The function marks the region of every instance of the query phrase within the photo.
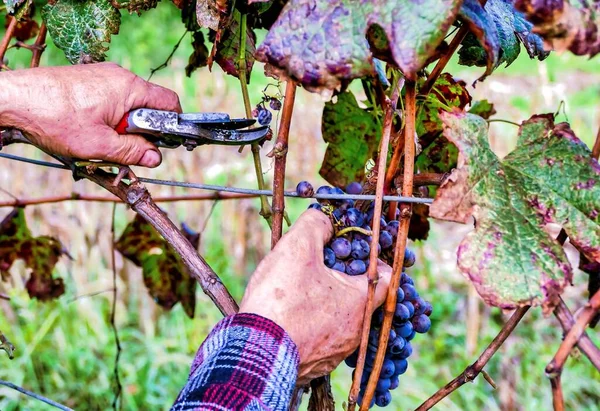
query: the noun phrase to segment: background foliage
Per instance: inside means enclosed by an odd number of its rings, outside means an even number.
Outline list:
[[[110,293],[76,298],[110,289],[110,226],[108,205],[71,203],[27,208],[26,212],[33,235],[57,235],[75,258],[58,262],[58,272],[65,280],[66,294],[56,302],[44,303],[29,299],[19,279],[24,272],[23,266],[12,267],[14,282],[2,285],[11,296],[11,302],[0,301],[0,327],[17,347],[15,361],[0,355],[0,377],[78,409],[107,409],[111,406],[115,348],[109,323]],[[412,269],[419,288],[435,304],[431,337],[417,343],[416,354],[394,400],[397,409],[413,408],[465,367],[501,328],[504,318],[500,310],[484,306],[455,269],[455,249],[468,228],[433,221],[429,241],[415,244],[420,262]],[[168,409],[184,382],[196,348],[220,316],[209,300],[199,292],[195,320],[189,320],[180,305],[165,313],[154,305],[142,284],[142,270],[118,257],[119,293],[117,317],[123,348],[120,370],[124,386],[123,409]],[[596,58],[589,61],[555,53],[542,62],[519,57],[509,68],[498,68],[494,76],[474,88],[470,86],[482,73],[482,68],[466,69],[457,65],[457,55],[448,70],[464,80],[475,99],[488,98],[505,119],[520,122],[535,112],[555,112],[562,100],[566,104],[558,119],[568,118],[577,135],[591,145],[599,122],[597,108],[600,102],[600,61]],[[487,368],[501,385],[495,392],[482,379],[456,392],[440,404],[438,409],[550,409],[551,401],[543,369],[558,346],[561,332],[554,318],[542,319],[539,311],[529,314]],[[200,242],[201,252],[238,300],[241,296],[248,277],[268,246],[268,231],[265,223],[257,217],[258,200],[238,200],[218,203],[207,222],[211,207],[209,202],[172,204],[165,207],[171,215],[199,230],[206,223]],[[147,78],[151,68],[161,65],[183,33],[179,12],[170,2],[162,2],[142,18],[123,13],[119,35],[113,37],[107,58]],[[243,116],[243,106],[236,79],[224,75],[216,65],[210,77],[205,67],[188,79],[183,73],[192,49],[188,38],[182,42],[169,67],[155,75],[154,81],[179,91],[186,111],[228,111]],[[253,187],[252,163],[248,150],[239,155],[235,149],[207,147],[192,153],[167,152],[163,167],[140,174],[213,183]],[[287,187],[302,179],[322,183],[317,171],[326,148],[320,133],[320,118],[324,102],[317,96],[300,92],[292,125]],[[69,173],[47,170],[0,160],[0,187],[21,198],[72,192],[98,192],[89,182],[73,183]],[[569,409],[597,409],[600,389],[598,374],[583,359],[571,358],[563,374],[566,405]],[[502,158],[516,145],[516,127],[495,123],[491,127],[491,146]],[[32,401],[11,390],[0,388],[0,410],[44,409],[40,403]],[[344,399],[351,381],[348,369],[342,365],[332,376],[336,399]],[[565,299],[580,301],[585,297],[586,276],[577,271]],[[41,65],[68,64],[63,53],[50,41]],[[257,68],[250,81],[252,101],[257,101],[268,81]],[[7,54],[12,67],[26,67],[30,55],[11,48]],[[133,215],[120,205],[117,215],[117,233],[121,233]],[[293,219],[308,205],[302,200],[288,201],[289,216]],[[150,187],[153,193],[182,194],[181,190]],[[10,150],[40,157],[38,152],[27,147]],[[257,45],[263,41],[265,32],[257,31]],[[593,341],[600,343],[597,333],[590,332]],[[265,169],[271,168],[271,160],[264,158]],[[10,211],[2,208],[0,218]],[[358,87],[355,92],[364,99]]]

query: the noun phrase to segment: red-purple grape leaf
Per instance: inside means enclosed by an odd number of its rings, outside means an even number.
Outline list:
[[[336,89],[344,82],[373,73],[372,56],[366,37],[367,30],[373,25],[380,25],[390,41],[391,51],[395,62],[408,78],[415,79],[417,72],[423,68],[430,55],[434,53],[454,21],[462,0],[383,0],[365,1],[337,0],[333,1],[319,0],[290,0],[281,13],[257,51],[257,59],[278,68],[281,74],[300,82],[309,90],[318,91]]]
[[[204,33],[199,30],[192,33],[192,45],[193,51],[189,58],[188,63],[185,69],[187,75],[189,78],[196,69],[204,67],[208,64],[209,51],[205,43]]]
[[[543,1],[535,0],[515,0],[515,7],[524,12],[528,20],[534,24],[534,32],[539,34],[554,50],[559,51],[569,50],[576,55],[588,55],[592,57],[600,52],[600,2],[596,0],[588,1],[548,0]]]
[[[222,30],[221,36],[219,41],[215,43],[216,51],[214,57],[214,61],[228,74],[239,78],[238,68],[239,64],[241,39],[240,33],[241,25],[241,14],[238,10],[234,10],[232,16],[230,24]],[[255,60],[254,56],[256,49],[256,37],[253,29],[248,24],[246,27],[246,41],[245,50],[246,72],[248,80]],[[209,58],[209,67],[212,66],[212,62]]]
[[[56,298],[63,294],[65,290],[63,278],[53,278],[53,271],[58,260],[64,253],[63,245],[56,239],[48,236],[33,237],[27,225],[24,208],[16,208],[8,214],[0,224],[0,273],[2,280],[7,281],[10,274],[9,270],[15,260],[22,259],[29,272],[29,278],[26,282],[26,286],[29,296],[43,301]]]
[[[521,125],[516,149],[501,160],[490,149],[488,139],[488,124],[482,117],[471,114],[454,112],[442,114],[445,136],[457,146],[461,154],[458,167],[440,187],[429,214],[435,218],[466,223],[472,215],[475,219],[475,229],[462,240],[457,253],[459,268],[474,284],[480,294],[488,304],[505,308],[512,308],[528,304],[542,305],[546,313],[557,304],[559,295],[572,278],[572,269],[560,244],[545,231],[545,226],[550,223],[558,224],[565,229],[572,243],[593,261],[600,261],[600,165],[592,157],[589,148],[577,138],[567,123],[554,124],[552,115],[536,115]]]
[[[372,112],[363,109],[359,107],[355,97],[351,92],[345,92],[338,95],[335,103],[331,101],[326,103],[323,111],[322,122],[322,132],[323,138],[328,144],[319,174],[332,185],[339,187],[345,187],[352,182],[363,180],[365,173],[365,163],[376,153],[381,135],[381,127]]]
[[[117,250],[136,265],[142,268],[143,279],[149,293],[159,305],[169,310],[178,302],[181,302],[185,312],[190,318],[194,318],[196,281],[190,276],[179,256],[169,247],[167,242],[157,233],[155,229],[140,216],[136,215],[133,221],[128,225],[115,245]],[[194,241],[199,241],[199,237]]]

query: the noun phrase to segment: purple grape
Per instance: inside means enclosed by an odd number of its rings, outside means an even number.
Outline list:
[[[389,390],[391,385],[391,380],[388,378],[384,378],[386,379],[379,379],[376,387],[376,391],[380,392],[384,392]]]
[[[257,119],[259,123],[260,124],[264,126],[270,124],[272,120],[272,113],[268,110],[264,108],[259,108],[258,113]]]
[[[397,336],[392,342],[389,348],[391,354],[399,354],[403,349],[406,343],[405,339],[403,337]]]
[[[343,210],[347,210],[354,207],[354,200],[350,199],[345,199],[343,200],[342,200],[339,206],[339,208]]]
[[[370,248],[369,243],[362,239],[354,239],[351,244],[352,249],[351,254],[352,258],[362,260],[369,258]]]
[[[345,213],[342,209],[338,208],[335,208],[332,214],[333,218],[334,216],[335,221],[341,221],[344,219]]]
[[[391,377],[394,373],[395,369],[394,362],[390,359],[386,358],[383,363],[380,375],[381,380],[382,379]]]
[[[432,314],[433,308],[432,304],[428,301],[425,301],[425,308],[423,314],[429,316]]]
[[[345,360],[346,365],[352,368],[355,368],[357,364],[358,356],[358,350],[356,350],[348,357]]]
[[[404,267],[410,267],[414,265],[416,261],[416,257],[415,253],[411,250],[407,248],[406,247],[405,252],[403,264]]]
[[[361,227],[364,223],[364,214],[355,208],[349,208],[346,212],[345,218],[342,222],[348,227]]]
[[[408,367],[408,361],[405,359],[397,359],[392,362],[394,362],[395,370],[395,375],[401,375],[405,373]]]
[[[402,285],[407,283],[413,285],[414,285],[414,282],[410,276],[409,276],[404,272],[402,272],[400,283]]]
[[[322,207],[321,204],[317,203],[313,203],[309,205],[308,209],[315,209],[320,211]]]
[[[340,260],[336,260],[336,261],[332,268],[331,266],[332,269],[340,272],[345,273],[345,267],[346,267],[344,262]]]
[[[394,314],[394,320],[399,323],[401,323],[407,321],[411,316],[409,310],[404,303],[398,303],[397,305],[396,303],[396,308]]]
[[[383,322],[383,319],[384,315],[383,310],[380,308],[378,308],[374,313],[372,319],[372,324],[378,327],[379,325],[380,327]]]
[[[364,389],[363,391],[362,389],[358,396],[357,400],[358,404],[362,405],[363,397],[364,393]],[[371,403],[369,406],[369,408],[372,408],[375,404],[376,400],[375,395],[372,399]]]
[[[351,259],[346,262],[346,274],[353,276],[358,275],[364,274],[366,271],[366,265],[364,261],[363,260],[355,259]]]
[[[399,384],[399,376],[397,375],[393,375],[390,379],[391,382],[390,386],[390,390],[394,390],[394,389],[398,388]]]
[[[384,407],[388,406],[391,402],[392,398],[390,391],[385,391],[383,392],[376,392],[375,404],[379,407]]]
[[[399,226],[399,222],[397,220],[393,220],[389,222],[388,223],[385,229],[388,232],[394,237],[397,237],[398,233]]]
[[[336,257],[335,254],[331,248],[325,246],[324,251],[324,262],[327,267],[331,268],[335,265],[336,261]]]
[[[329,186],[322,186],[317,189],[316,194],[332,194],[332,188]],[[331,200],[327,199],[317,199],[317,201],[321,204],[329,204]]]
[[[385,230],[387,226],[387,223],[384,217],[381,217],[380,220],[380,228],[381,230]]]
[[[416,333],[416,330],[415,332],[413,327],[413,332],[407,337],[405,339],[406,341],[410,341],[415,337]]]
[[[404,292],[400,286],[397,291],[397,303],[400,303],[404,301],[405,297]]]
[[[398,335],[404,338],[408,337],[412,332],[413,331],[413,327],[412,323],[407,321],[402,324],[401,325],[396,327],[396,331]]]
[[[281,110],[282,104],[280,100],[274,97],[271,97],[269,101],[270,108],[275,111],[277,111]]]
[[[414,317],[424,314],[426,307],[425,301],[420,297],[417,297],[413,302],[413,303],[415,310]]]
[[[391,247],[393,243],[393,239],[391,235],[386,231],[381,231],[380,234],[379,239],[379,243],[382,249],[387,249]]]
[[[413,318],[412,322],[415,331],[422,334],[428,332],[431,326],[431,321],[428,316],[427,316],[423,314]]]
[[[357,195],[362,193],[362,187],[360,183],[356,182],[352,182],[346,187],[346,191],[348,194]]]
[[[398,356],[399,359],[405,359],[411,356],[413,351],[412,346],[410,342],[407,342],[404,348],[400,354]]]
[[[412,301],[413,301],[419,296],[418,293],[413,285],[406,283],[401,286],[402,290],[403,289],[405,297],[405,300]]]
[[[336,258],[341,259],[341,260],[345,259],[350,255],[351,251],[351,244],[349,240],[343,237],[339,237],[332,241],[330,247],[334,251]]]
[[[303,181],[299,182],[296,188],[296,192],[298,196],[306,198],[309,197],[313,196],[314,192],[313,186],[308,182],[306,181]]]
[[[410,316],[411,318],[414,314],[414,305],[409,301],[404,301],[402,304],[406,306],[406,307],[409,311]]]

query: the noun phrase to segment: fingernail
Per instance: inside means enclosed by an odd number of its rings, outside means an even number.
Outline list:
[[[157,167],[161,162],[161,155],[157,151],[151,150],[147,150],[139,162],[138,165],[151,168]]]

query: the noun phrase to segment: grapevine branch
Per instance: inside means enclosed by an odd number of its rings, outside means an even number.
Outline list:
[[[155,73],[167,67],[178,49],[180,47],[181,43],[189,31],[186,29],[182,35],[174,46],[171,52],[164,62],[160,65],[152,69],[151,68],[150,74],[147,80],[147,82],[151,80]]]
[[[546,373],[551,376],[561,373],[563,367],[571,351],[583,334],[589,322],[593,319],[600,309],[600,291],[597,291],[589,301],[577,317],[575,322],[565,337],[553,359],[546,368]]]
[[[244,103],[246,118],[253,118],[252,113],[252,108],[249,96],[247,81],[246,43],[247,41],[247,15],[242,12],[240,26],[240,48],[238,64],[238,74]],[[259,190],[265,190],[266,185],[264,179],[262,165],[260,157],[260,147],[259,143],[253,143],[251,146],[256,177]],[[271,208],[265,195],[260,195],[261,207],[260,215],[266,220],[270,227],[272,223],[271,216]]]
[[[375,360],[361,406],[361,411],[368,411],[379,377],[388,343],[389,335],[392,324],[392,319],[395,309],[398,288],[403,265],[412,208],[411,204],[403,203],[400,206],[400,221],[397,240],[394,252],[394,260],[392,270],[392,275],[384,307],[384,318],[380,333],[378,347]],[[416,111],[416,82],[406,80],[405,85],[405,105],[404,148],[404,174],[402,190],[402,196],[412,196],[415,152],[415,145],[413,137],[415,133]]]
[[[200,284],[203,290],[215,304],[223,315],[231,315],[238,311],[237,304],[218,276],[199,254],[161,209],[155,204],[147,190],[139,181],[135,181],[128,185],[123,182],[114,185],[114,175],[98,170],[91,172],[86,169],[75,169],[78,175],[84,177],[101,186],[128,204],[160,233],[179,255],[191,274]],[[61,160],[66,164],[73,166],[72,162],[66,158]]]
[[[431,409],[435,405],[444,398],[466,383],[474,380],[482,370],[499,348],[513,331],[530,307],[531,306],[525,306],[517,309],[505,324],[502,329],[474,363],[466,368],[459,376],[454,379],[419,406],[416,411],[423,411]]]
[[[4,65],[4,57],[7,50],[9,46],[18,22],[16,18],[12,18],[0,43],[0,63]]]
[[[23,388],[7,381],[0,380],[0,385],[8,387],[28,396],[45,403],[49,405],[64,411],[74,411],[74,410],[64,405],[58,403],[52,400]]]
[[[597,348],[586,332],[584,332],[581,336],[577,343],[578,348],[586,355],[592,364],[600,371],[600,349]],[[565,333],[568,333],[571,328],[575,325],[575,319],[563,300],[561,297],[559,304],[555,309],[554,313]]]
[[[39,32],[34,43],[34,47],[32,51],[32,58],[30,66],[32,69],[39,66],[42,54],[45,49],[46,45],[47,25],[43,22],[40,27]]]
[[[7,295],[3,293],[0,293],[0,299],[8,301],[10,301],[10,297]]]
[[[358,358],[351,389],[349,394],[348,403],[348,411],[354,411],[364,369],[371,319],[371,314],[373,310],[375,289],[378,281],[377,263],[378,253],[378,245],[383,204],[384,178],[380,178],[379,176],[384,176],[387,164],[387,156],[393,122],[393,116],[395,109],[395,103],[398,98],[399,92],[398,86],[394,91],[391,99],[385,99],[385,109],[382,138],[381,140],[378,158],[378,175],[376,187],[376,191],[373,222],[373,232],[370,246],[369,267],[367,275],[368,279],[368,291],[361,332],[361,338]]]
[[[273,216],[272,221],[271,244],[271,248],[274,248],[276,244],[282,236],[283,222],[285,206],[284,192],[286,164],[290,126],[294,106],[296,90],[296,84],[290,79],[286,85],[286,89],[281,119],[279,127],[278,134],[273,151],[275,158],[275,164],[273,184],[273,193],[272,208]]]

